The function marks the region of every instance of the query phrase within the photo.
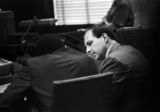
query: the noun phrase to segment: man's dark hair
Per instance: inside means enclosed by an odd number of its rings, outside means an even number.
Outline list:
[[[36,43],[35,49],[36,51],[37,56],[42,55],[48,54],[53,52],[59,49],[64,47],[64,45],[59,36],[54,34],[45,34],[41,36],[40,37]]]
[[[98,24],[94,25],[94,26],[90,28],[90,30],[92,30],[93,35],[98,38],[100,38],[101,37],[103,33],[107,33],[108,35],[111,39],[115,39],[116,38],[114,33],[113,29],[108,26],[100,24]],[[88,29],[88,30],[89,30],[89,29]]]

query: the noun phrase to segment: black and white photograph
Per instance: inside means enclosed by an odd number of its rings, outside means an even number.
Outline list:
[[[160,0],[0,0],[0,112],[158,112],[159,108],[158,91],[159,54],[160,20]]]

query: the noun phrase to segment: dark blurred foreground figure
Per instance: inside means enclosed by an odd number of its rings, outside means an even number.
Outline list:
[[[11,84],[7,89],[2,96],[0,103],[0,112],[24,112],[29,109],[25,109],[22,105],[26,96],[27,100],[32,107],[32,111],[38,110],[38,112],[52,112],[51,107],[52,109],[52,91],[53,93],[52,86],[52,81],[56,80],[67,79],[71,78],[78,77],[95,74],[97,73],[97,67],[93,61],[92,59],[91,59],[85,54],[81,52],[75,50],[71,48],[65,48],[64,45],[60,39],[55,35],[43,35],[38,41],[36,46],[37,52],[39,56],[31,58],[27,60],[27,66],[22,69],[21,73],[16,76],[13,80]]]
[[[114,39],[116,39],[116,38],[111,28],[104,25],[95,25],[95,26],[87,30],[84,36],[84,41],[86,48],[86,52],[89,56],[97,61],[98,65],[99,72],[102,73],[111,71],[115,73],[121,73],[123,74],[113,76],[113,82],[115,86],[113,88],[114,91],[112,95],[114,100],[112,103],[112,108],[114,111],[112,112],[140,112],[145,111],[149,112],[146,107],[146,100],[147,94],[144,90],[148,87],[146,84],[146,75],[147,77],[149,71],[148,68],[148,62],[141,52],[137,49],[129,45],[122,45]],[[127,73],[124,72],[127,71]]]

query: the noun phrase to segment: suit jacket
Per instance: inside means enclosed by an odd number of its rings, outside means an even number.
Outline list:
[[[147,82],[148,74],[148,69],[149,69],[147,60],[145,58],[142,54],[141,52],[140,52],[136,49],[130,46],[126,45],[122,46],[117,45],[112,47],[111,51],[108,55],[99,65],[99,72],[106,72],[110,71],[115,72],[115,75],[113,77],[112,96],[111,100],[112,100],[111,104],[113,111],[114,112],[141,112],[145,110],[145,112],[149,112],[149,108],[147,108],[148,98],[148,80]]]
[[[17,76],[14,79],[12,83],[5,92],[2,97],[0,107],[0,111],[3,109],[4,112],[11,109],[13,110],[18,108],[16,107],[22,103],[18,103],[23,100],[24,96],[27,96],[29,102],[30,100],[32,104],[34,103],[36,108],[41,112],[51,112],[52,104],[53,100],[52,96],[53,92],[52,82],[55,80],[58,80],[71,78],[78,77],[95,74],[97,73],[97,67],[95,63],[90,58],[86,56],[86,54],[80,52],[69,48],[64,48],[66,49],[61,49],[54,52],[54,53],[37,57],[29,59],[27,63],[28,63],[28,67],[24,69],[22,73]]]

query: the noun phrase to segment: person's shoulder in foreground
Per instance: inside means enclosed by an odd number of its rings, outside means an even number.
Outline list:
[[[63,65],[63,69],[73,69],[71,70],[74,71],[78,70],[76,74],[75,72],[75,77],[85,76],[88,75],[92,75],[98,73],[97,68],[97,66],[93,59],[92,59],[85,53],[84,53],[73,48],[67,47],[68,48],[63,48],[59,49],[54,52],[49,54],[36,57],[28,59],[28,64],[32,70],[32,68],[41,67],[39,66],[43,67],[40,71],[47,67],[44,66],[55,66],[52,68],[57,67],[62,68]],[[64,70],[66,71],[68,70]]]
[[[87,75],[91,75],[97,73],[97,67],[93,60],[89,58],[86,54],[80,52],[69,48],[64,48],[64,46],[60,39],[56,37],[53,35],[49,35],[45,36],[42,36],[37,42],[36,50],[38,55],[35,57],[31,58],[27,60],[27,70],[25,70],[25,73],[20,74],[13,80],[11,84],[4,93],[2,97],[4,98],[0,102],[0,110],[2,110],[2,112],[13,112],[18,109],[20,105],[18,104],[23,104],[25,96],[27,96],[27,101],[29,100],[32,106],[33,101],[39,111],[43,112],[47,111],[51,111],[52,105],[52,82],[55,80],[60,80],[77,77]],[[22,110],[22,112],[26,110],[25,106]],[[32,92],[29,91],[31,90]],[[32,97],[31,99],[29,98]]]

